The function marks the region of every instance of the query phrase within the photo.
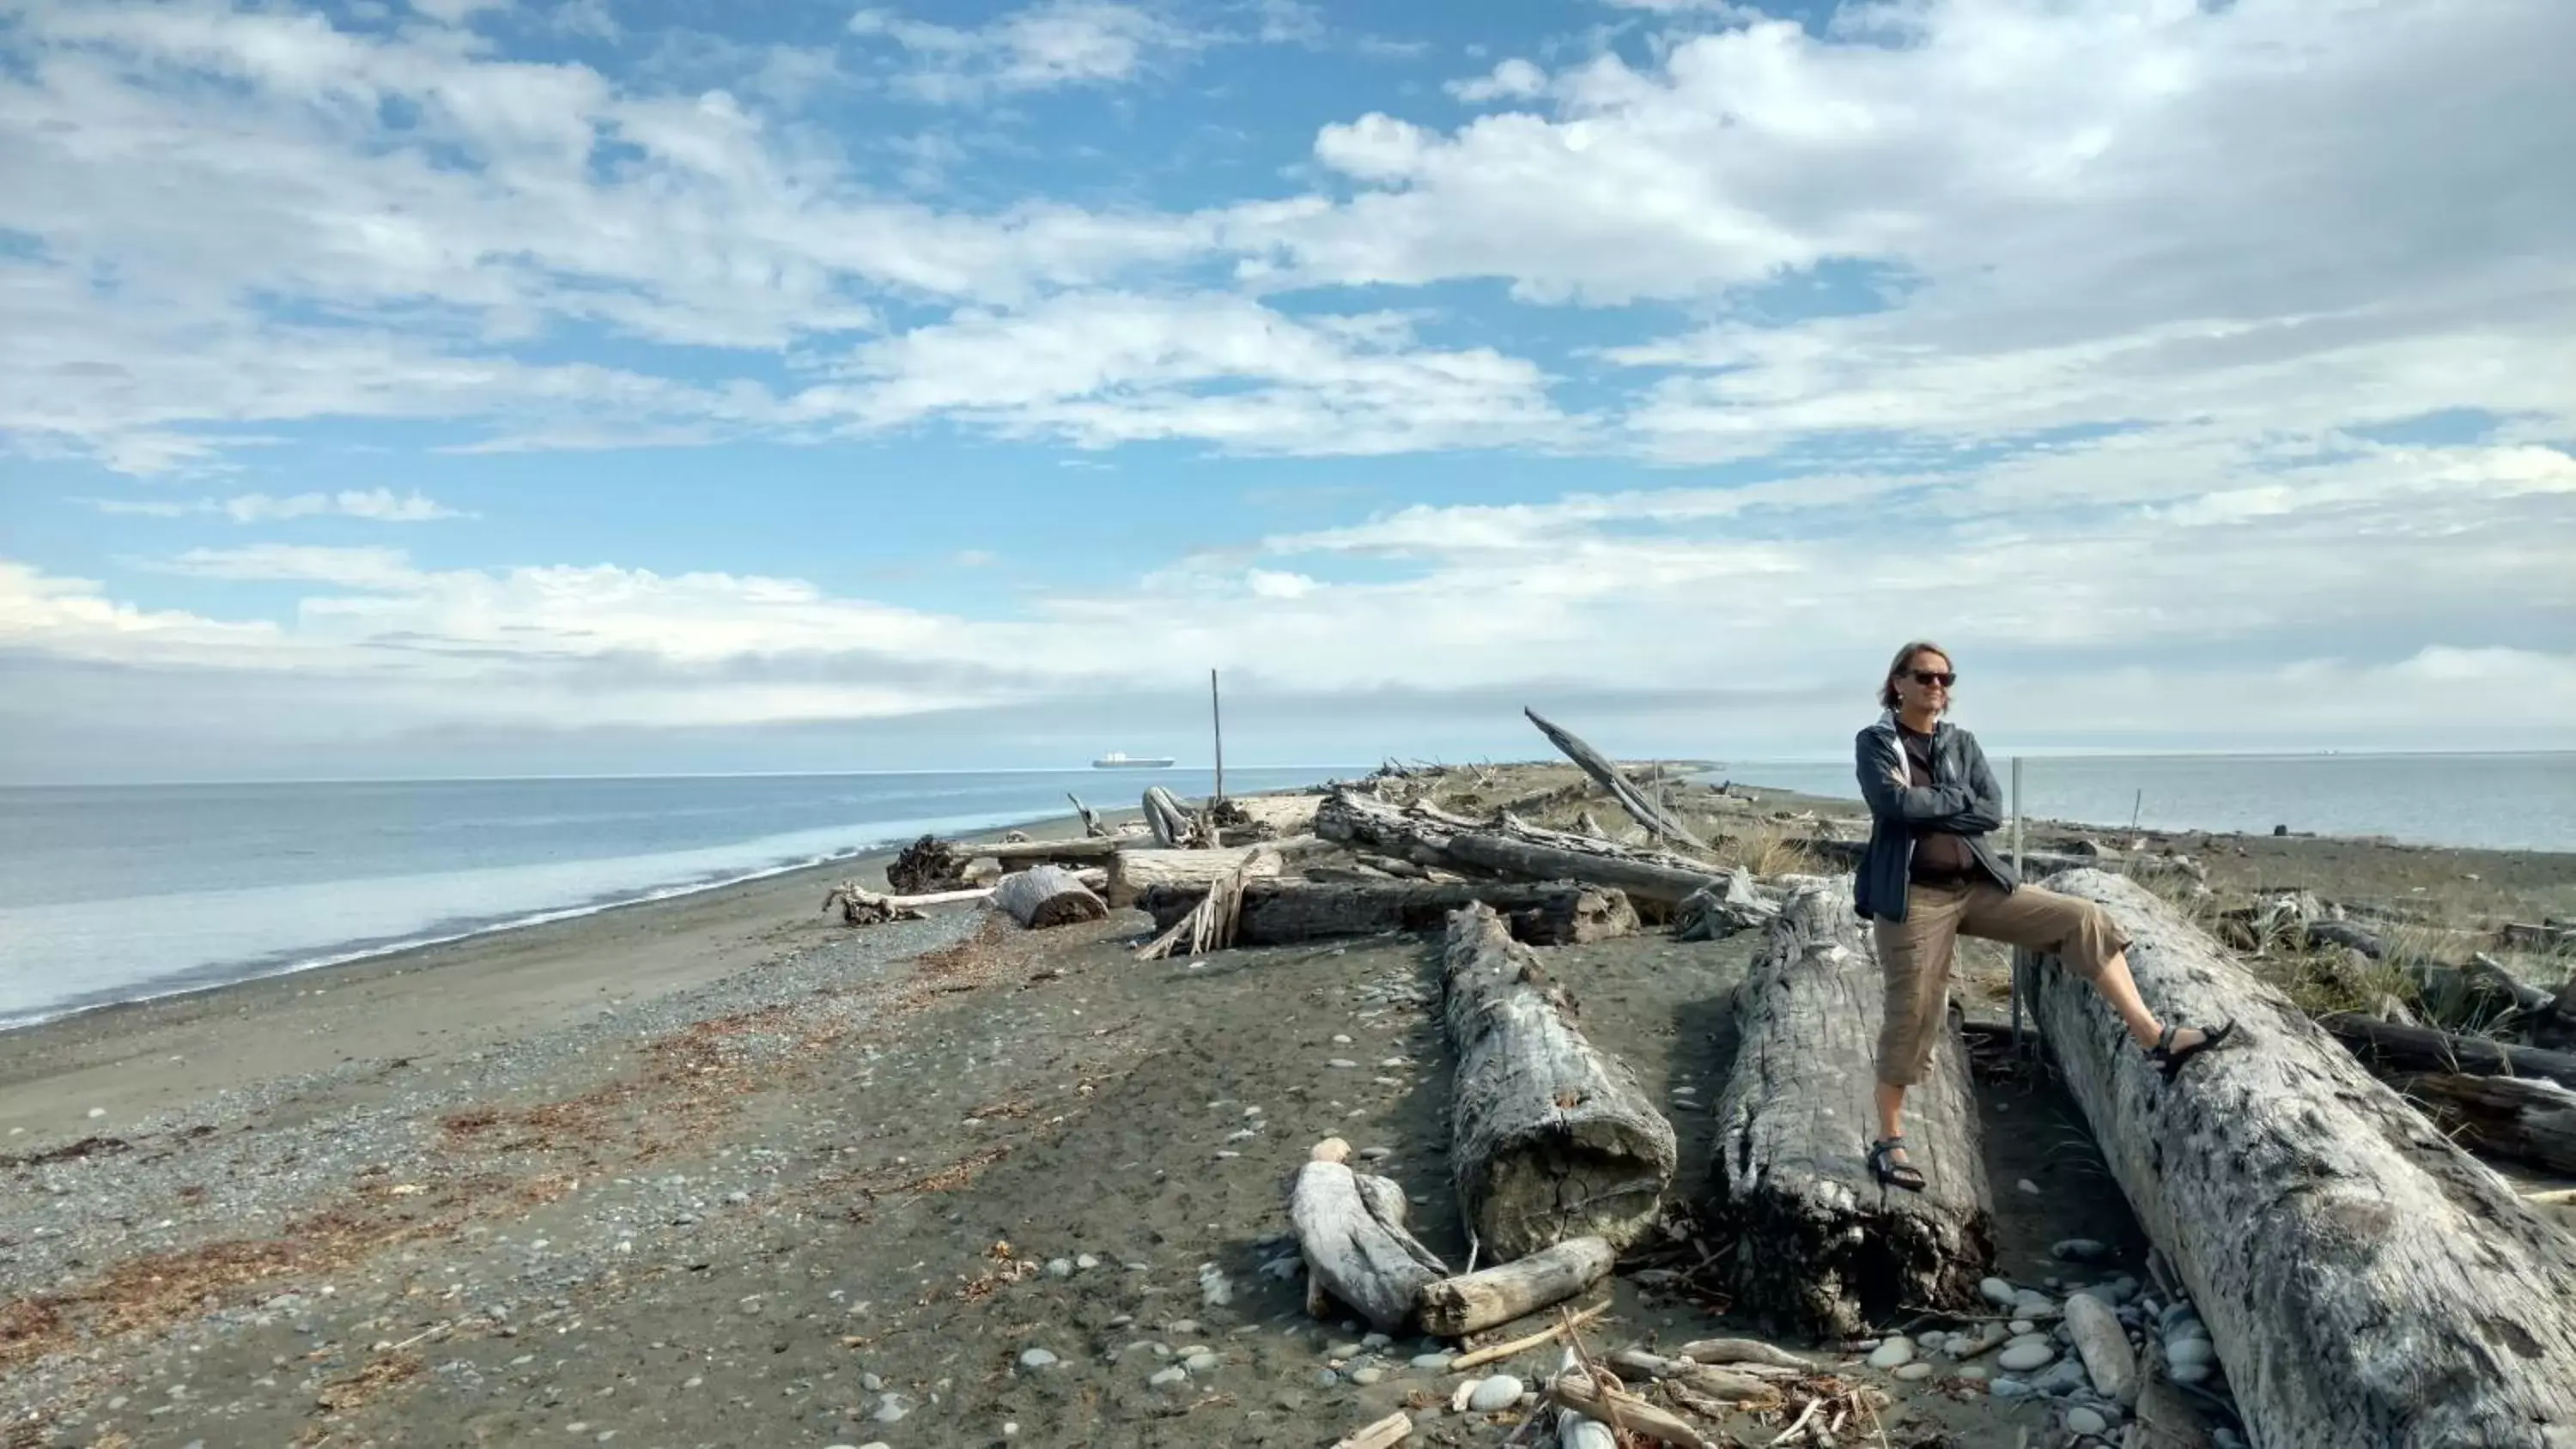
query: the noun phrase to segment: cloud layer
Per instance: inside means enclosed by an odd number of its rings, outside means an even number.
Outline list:
[[[1588,35],[1535,37],[1354,98],[1298,139],[1295,168],[1213,167],[1186,185],[1056,186],[1036,169],[994,206],[884,164],[887,115],[983,117],[976,145],[1043,156],[1067,106],[1183,105],[1223,54],[1338,43],[1310,11],[1048,0],[968,26],[877,6],[800,43],[639,37],[622,9],[546,26],[513,6],[421,6],[377,22],[207,1],[29,0],[0,37],[0,447],[20,462],[87,470],[104,516],[266,527],[459,519],[459,509],[395,488],[110,492],[114,478],[213,474],[327,426],[411,426],[462,453],[769,442],[890,447],[933,436],[1105,454],[1159,448],[1354,470],[1404,455],[1546,460],[1598,470],[1591,492],[1502,505],[1427,505],[1230,540],[1128,577],[1053,582],[1008,616],[967,618],[761,572],[418,561],[408,552],[267,541],[171,548],[119,535],[131,580],[90,565],[0,564],[1,667],[235,672],[321,690],[309,719],[391,730],[506,722],[693,728],[995,709],[1143,687],[1171,659],[1226,666],[1284,698],[1733,679],[1817,699],[1926,618],[1975,651],[2032,728],[2364,729],[2392,739],[2523,739],[2563,721],[2576,592],[2576,190],[2563,182],[2576,10],[2552,0],[1880,1],[1807,27],[1731,2],[1615,0]],[[255,587],[292,605],[143,606],[141,582]],[[1159,178],[1160,134],[1125,169]]]

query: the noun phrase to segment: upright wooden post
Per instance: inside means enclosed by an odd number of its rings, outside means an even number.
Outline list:
[[[1210,672],[1212,717],[1215,740],[1214,754],[1215,758],[1214,800],[1224,800],[1222,729],[1221,706],[1218,689],[1218,671],[1212,668]]]

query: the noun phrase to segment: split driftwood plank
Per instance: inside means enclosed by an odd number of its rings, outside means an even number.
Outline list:
[[[1292,1183],[1288,1208],[1311,1283],[1368,1319],[1376,1327],[1392,1334],[1412,1318],[1420,1290],[1449,1272],[1438,1256],[1415,1239],[1405,1227],[1406,1199],[1401,1187],[1388,1179],[1354,1171],[1347,1163],[1349,1145],[1341,1138],[1328,1138],[1316,1146]]]
[[[1024,927],[1038,929],[1106,918],[1109,907],[1073,873],[1055,865],[1044,865],[1005,876],[991,891],[992,903]]]
[[[2320,1449],[2364,1443],[2398,1449],[2468,1444],[2538,1448],[2576,1444],[2576,1242],[2534,1215],[2498,1176],[2453,1145],[2284,997],[2235,963],[2217,943],[2137,884],[2099,870],[2079,870],[2050,879],[2049,888],[2102,903],[2133,943],[2127,957],[2144,997],[2169,1019],[2198,1024],[2235,1020],[2237,1039],[2164,1081],[2099,994],[2043,955],[2033,973],[2035,1010],[2065,1079],[2140,1224],[2174,1267],[2210,1331],[2252,1440],[2271,1449]]]
[[[1676,905],[1701,888],[1721,882],[1716,867],[1661,852],[1639,850],[1570,833],[1543,830],[1508,819],[1493,825],[1467,820],[1419,802],[1407,807],[1347,791],[1337,791],[1318,807],[1317,833],[1327,839],[1427,866],[1439,866],[1470,875],[1500,874],[1535,880],[1572,880],[1620,889],[1634,901]]]
[[[1707,847],[1687,826],[1664,810],[1624,775],[1619,766],[1580,738],[1525,707],[1524,714],[1558,748],[1604,788],[1649,834],[1703,850]]]
[[[1573,1298],[1612,1273],[1617,1254],[1609,1242],[1595,1235],[1566,1240],[1499,1266],[1423,1284],[1416,1303],[1424,1332],[1456,1338],[1507,1322]]]
[[[1901,1305],[1952,1307],[1973,1302],[1992,1261],[1993,1208],[1983,1164],[1964,1043],[1955,1030],[1945,1030],[1927,1078],[1907,1094],[1908,1157],[1928,1179],[1921,1194],[1880,1186],[1868,1172],[1864,1157],[1875,1130],[1876,1045],[1883,1014],[1883,981],[1867,931],[1855,914],[1847,881],[1805,883],[1789,893],[1734,1001],[1740,1048],[1719,1102],[1712,1214],[1735,1238],[1733,1270],[1739,1308],[1767,1315],[1782,1327],[1823,1337],[1850,1337]]]
[[[828,893],[822,908],[826,910],[839,905],[844,923],[856,926],[919,918],[926,907],[983,900],[992,895],[990,886],[907,895],[886,895],[869,891],[852,881],[843,881]]]
[[[1010,842],[961,843],[954,848],[962,858],[985,858],[1008,864],[1093,864],[1113,860],[1121,842],[1115,837],[1087,837],[1079,839],[1033,840]]]
[[[1515,939],[1538,945],[1585,944],[1626,934],[1636,929],[1637,917],[1623,893],[1571,882],[1404,882],[1350,883],[1283,878],[1247,882],[1235,941],[1242,946],[1274,945],[1330,937],[1444,930],[1451,911],[1478,901],[1504,915]],[[1154,916],[1157,930],[1167,929],[1207,894],[1204,886],[1162,885],[1146,890],[1137,902]],[[1175,853],[1201,857],[1212,852]]]
[[[2356,1013],[2333,1013],[2318,1019],[2318,1024],[2343,1042],[2358,1057],[2386,1074],[2436,1073],[2539,1078],[2576,1088],[2576,1054],[2539,1049],[2417,1026],[2386,1022]]]
[[[1676,1166],[1676,1140],[1671,1124],[1648,1102],[1628,1064],[1595,1048],[1576,1025],[1572,998],[1547,978],[1531,948],[1515,942],[1494,910],[1477,903],[1450,917],[1444,955],[1444,1021],[1458,1061],[1453,1086],[1451,1159],[1462,1208],[1485,1251],[1504,1262],[1577,1237],[1598,1236],[1623,1249],[1651,1225]]]

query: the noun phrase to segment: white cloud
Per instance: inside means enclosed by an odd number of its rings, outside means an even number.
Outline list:
[[[888,40],[909,54],[917,64],[895,78],[898,91],[915,99],[946,104],[975,102],[988,96],[1130,81],[1158,58],[1185,54],[1209,42],[1207,38],[1172,24],[1139,6],[1096,0],[1046,0],[970,30],[910,18],[888,8],[861,8],[847,26],[855,36]]]
[[[1471,80],[1449,82],[1444,88],[1453,96],[1470,103],[1482,103],[1497,100],[1519,100],[1533,98],[1543,93],[1546,85],[1546,74],[1528,60],[1511,58],[1497,64],[1489,75]]]
[[[402,496],[380,487],[372,490],[345,490],[335,493],[311,492],[283,497],[254,493],[220,499],[208,498],[190,502],[93,498],[85,500],[101,512],[116,515],[176,517],[198,514],[222,515],[242,524],[322,516],[339,516],[391,523],[425,522],[469,517],[415,491]]]
[[[1423,448],[1541,443],[1563,436],[1569,424],[1546,397],[1545,380],[1533,365],[1488,349],[1443,350],[1420,346],[1404,319],[1388,314],[1294,317],[1224,293],[1171,297],[1086,292],[1060,295],[1021,312],[961,311],[948,321],[860,347],[848,367],[854,382],[818,387],[794,399],[799,414],[880,429],[944,416],[1014,434],[1056,437],[1089,448],[1152,439],[1195,439],[1249,452],[1373,454]]]

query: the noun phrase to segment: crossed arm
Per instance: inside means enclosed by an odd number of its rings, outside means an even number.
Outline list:
[[[1856,773],[1863,796],[1876,819],[1903,825],[1918,832],[1929,830],[1971,835],[1988,833],[2001,827],[2003,804],[1999,787],[1973,735],[1963,741],[1969,777],[1965,784],[1914,787],[1905,782],[1901,760],[1891,766],[1874,731],[1864,731],[1856,741]]]

